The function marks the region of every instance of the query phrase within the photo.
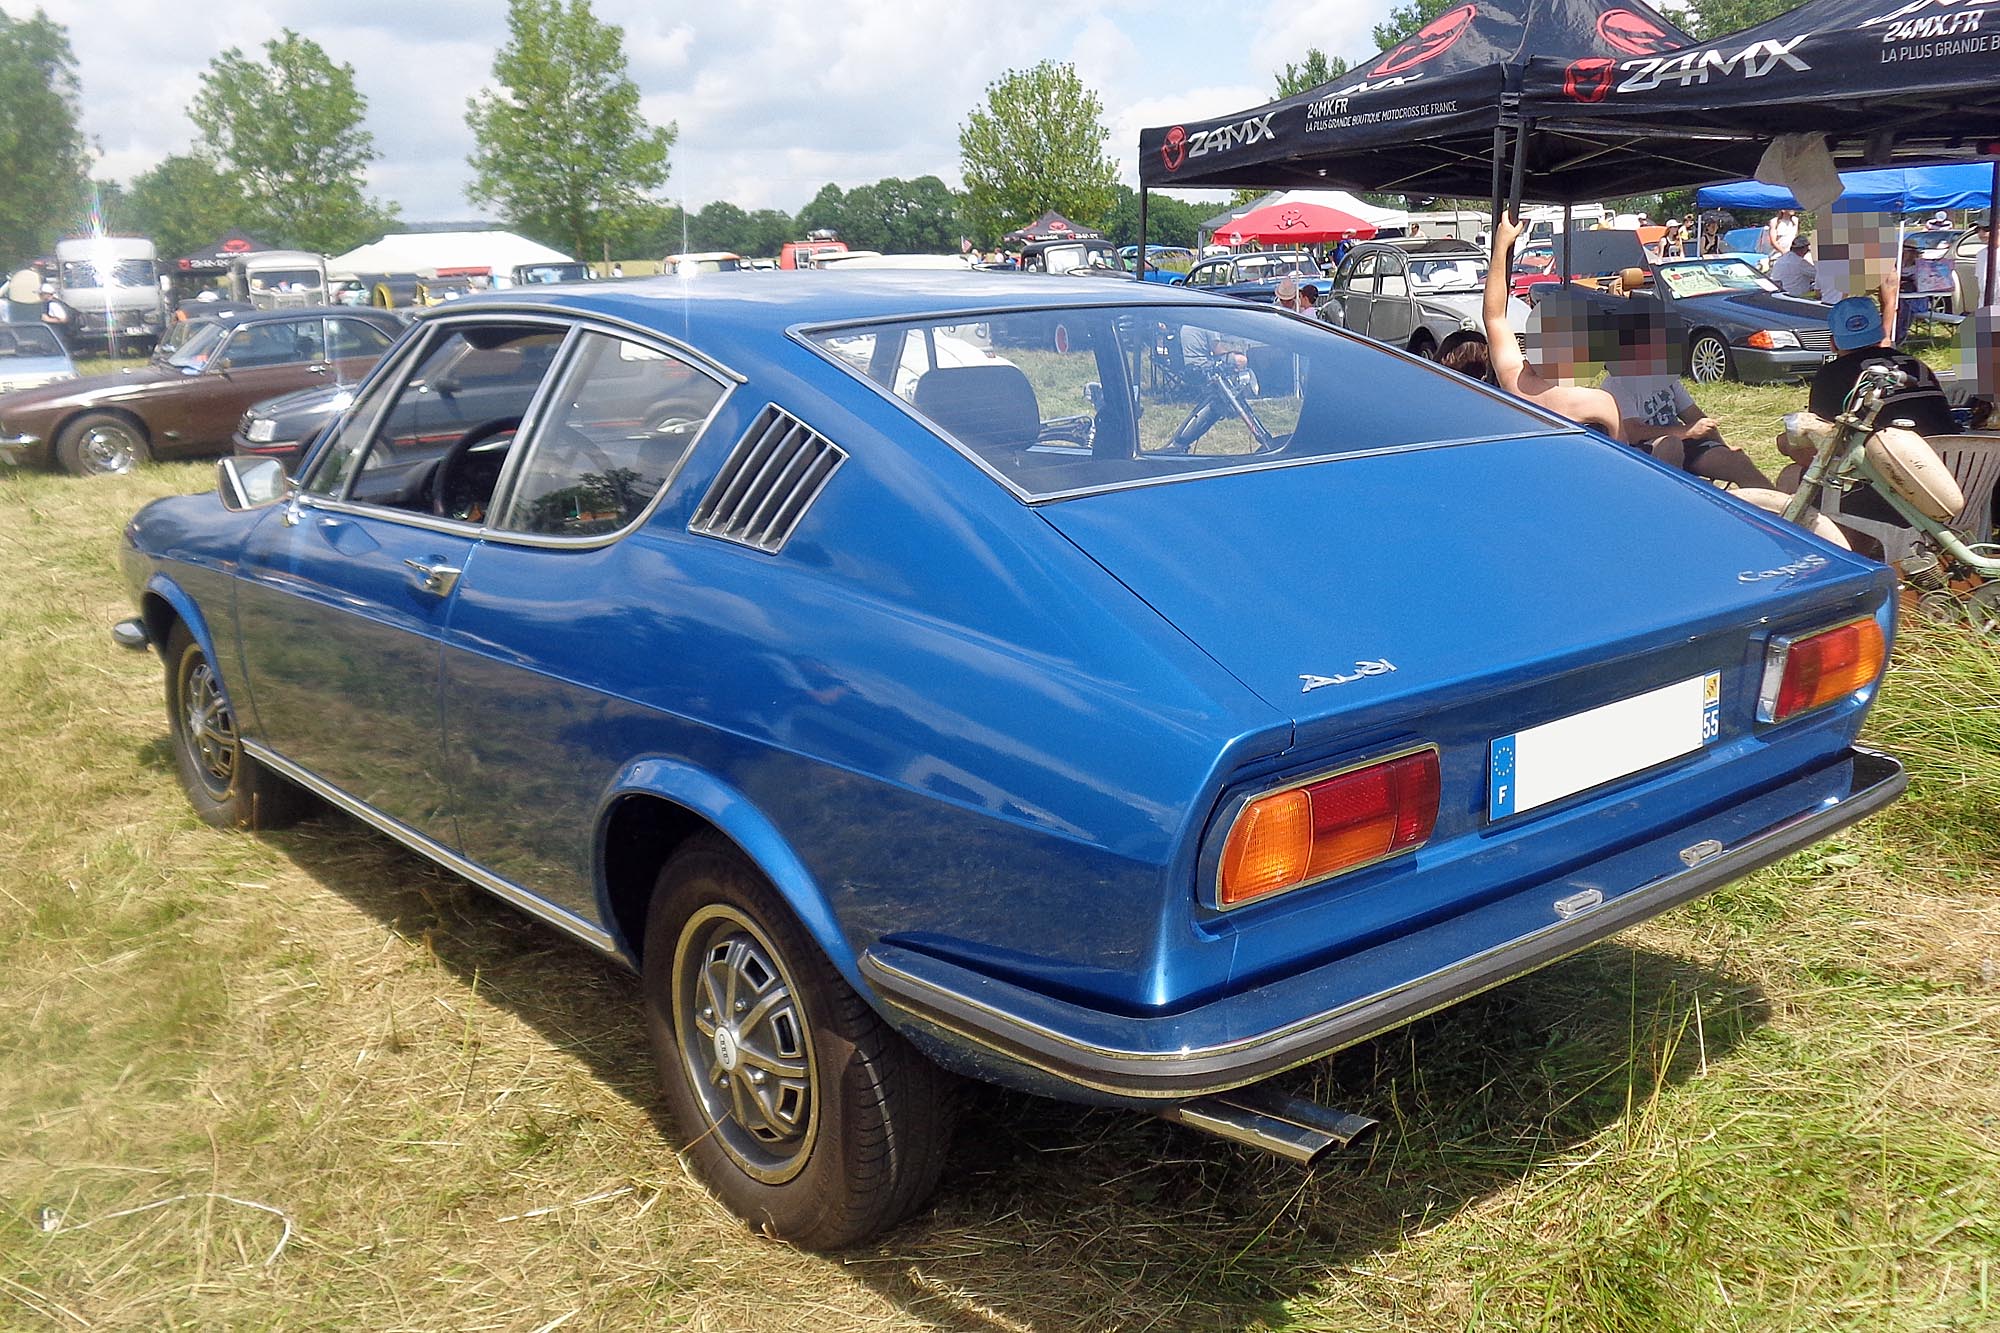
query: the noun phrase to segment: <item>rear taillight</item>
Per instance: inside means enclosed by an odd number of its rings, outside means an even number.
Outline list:
[[[1416,848],[1430,838],[1439,806],[1439,768],[1436,748],[1426,748],[1264,795],[1248,802],[1236,816],[1225,841],[1218,874],[1217,905],[1228,908],[1320,880]]]
[[[1775,638],[1768,644],[1757,714],[1759,722],[1780,722],[1850,696],[1873,683],[1882,672],[1886,651],[1882,628],[1873,618],[1864,618],[1810,634]]]

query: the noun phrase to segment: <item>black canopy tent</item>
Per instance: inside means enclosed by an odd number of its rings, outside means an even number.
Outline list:
[[[1495,131],[1518,123],[1519,79],[1531,54],[1555,55],[1565,62],[1670,51],[1693,41],[1640,0],[1477,0],[1448,9],[1401,45],[1306,93],[1217,119],[1143,130],[1139,143],[1141,188],[1238,187],[1329,187],[1435,196],[1480,197],[1490,192]]]
[[[1006,234],[1003,240],[1028,242],[1069,239],[1101,239],[1101,234],[1097,231],[1074,223],[1059,213],[1052,210],[1042,215],[1032,223]]]
[[[230,228],[210,246],[178,259],[175,264],[176,272],[187,274],[219,274],[227,271],[230,261],[238,255],[272,248],[250,236],[239,228]]]

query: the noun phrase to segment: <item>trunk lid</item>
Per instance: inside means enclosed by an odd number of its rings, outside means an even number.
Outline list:
[[[1393,722],[1480,700],[1494,705],[1460,724],[1496,735],[1705,670],[1731,669],[1725,711],[1743,699],[1751,636],[1871,598],[1879,567],[1825,547],[1799,529],[1589,435],[1557,434],[1354,457],[1087,496],[1041,507],[1042,516],[1258,695],[1294,720],[1300,745],[1374,721]]]

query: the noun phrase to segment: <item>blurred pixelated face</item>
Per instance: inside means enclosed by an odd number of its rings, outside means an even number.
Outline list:
[[[1575,384],[1590,371],[1600,348],[1593,348],[1589,310],[1585,302],[1559,292],[1544,298],[1535,308],[1526,331],[1526,357],[1543,377],[1565,384]]]
[[[1975,394],[1991,398],[2000,396],[2000,306],[1987,306],[1974,311],[1961,323],[1958,346],[1958,376],[1960,380],[1971,383]]]
[[[1867,293],[1899,278],[1900,255],[1897,240],[1897,220],[1893,215],[1870,213],[1826,213],[1818,242],[1817,274],[1822,288],[1852,293]]]

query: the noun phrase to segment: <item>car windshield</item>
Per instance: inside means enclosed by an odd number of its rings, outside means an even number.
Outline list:
[[[189,331],[179,343],[166,352],[163,358],[166,364],[183,369],[198,369],[204,366],[226,336],[227,330],[223,325],[213,322],[196,322],[186,326]]]
[[[55,358],[63,356],[63,352],[53,333],[42,325],[18,325],[0,326],[0,357],[35,358]]]
[[[1463,291],[1477,290],[1484,284],[1489,262],[1484,255],[1468,252],[1464,254],[1435,257],[1413,257],[1409,262],[1410,279],[1416,290],[1428,292]]]
[[[1778,287],[1740,259],[1712,258],[1661,265],[1658,271],[1669,292],[1676,297],[1694,297],[1729,291],[1775,291]]]
[[[587,266],[581,263],[548,264],[529,267],[518,271],[519,280],[524,284],[554,284],[585,280],[588,276]]]
[[[249,279],[253,288],[285,289],[289,290],[318,288],[322,281],[320,271],[313,269],[261,269],[250,272]]]
[[[154,261],[143,259],[117,260],[103,266],[91,261],[68,261],[61,265],[62,287],[72,290],[87,290],[108,287],[152,287],[157,279]]]
[[[935,320],[842,326],[809,335],[833,360],[897,398],[1024,498],[1040,500],[1129,485],[1446,440],[1499,437],[1547,430],[1545,420],[1495,394],[1468,387],[1425,363],[1386,355],[1364,341],[1262,307],[1168,306],[1015,311]]]
[[[1286,275],[1317,277],[1323,275],[1320,267],[1309,255],[1298,252],[1280,252],[1265,254],[1245,254],[1236,259],[1236,280],[1242,282],[1274,281]]]

